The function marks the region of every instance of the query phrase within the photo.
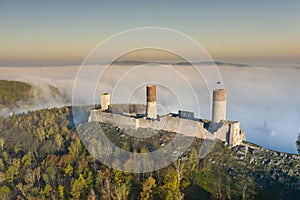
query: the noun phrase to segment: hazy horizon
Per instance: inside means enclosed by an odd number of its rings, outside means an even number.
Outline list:
[[[215,63],[229,64],[246,65],[268,66],[270,67],[273,66],[278,66],[293,65],[297,66],[300,65],[300,58],[289,59],[287,58],[284,59],[280,58],[281,59],[261,58],[257,59],[253,58],[240,58],[218,59],[213,59],[212,57],[212,62]],[[32,62],[26,63],[18,63],[10,62],[8,63],[4,62],[0,62],[0,67],[37,67],[58,66],[78,66],[82,65],[82,62],[73,62],[67,63],[59,62],[55,64],[52,60],[51,62],[51,63],[43,63],[45,62],[39,63]],[[142,61],[139,59],[132,59],[128,60],[121,61],[123,62],[142,62],[149,63],[166,63],[175,64],[181,62],[179,61],[170,61],[172,62],[166,61]],[[194,61],[192,63],[204,63],[207,61]],[[89,63],[92,64],[104,64],[102,63]]]

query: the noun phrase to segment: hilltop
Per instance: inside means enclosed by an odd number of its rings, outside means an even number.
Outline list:
[[[218,140],[211,152],[203,159],[199,159],[199,150],[204,141],[200,139],[195,138],[191,146],[181,158],[167,167],[150,173],[132,174],[108,168],[92,157],[82,144],[75,130],[70,107],[45,109],[24,114],[14,115],[5,119],[0,118],[0,194],[3,199],[14,199],[18,198],[33,199],[84,199],[88,198],[115,199],[252,199],[296,199],[300,197],[300,156],[272,151],[249,143],[230,148]],[[163,131],[158,132],[155,136],[142,140],[133,140],[132,136],[126,134],[126,130],[107,124],[101,124],[106,130],[107,137],[117,145],[128,151],[139,152],[153,151],[157,148],[161,148],[162,143],[167,144],[173,138],[175,133]],[[97,125],[97,122],[82,123],[82,128]],[[138,129],[141,133],[152,130]],[[154,142],[159,139],[160,143]]]
[[[58,88],[48,84],[44,85],[37,85],[29,83],[17,81],[0,80],[0,115],[7,116],[11,112],[20,112],[19,110],[23,111],[27,110],[31,110],[36,107],[40,108],[45,107],[51,106],[53,104],[61,104],[68,101],[68,99]]]
[[[33,98],[33,94],[31,93],[32,87],[30,84],[22,82],[16,81],[14,81],[0,80],[0,109],[3,108],[9,108],[11,109],[16,107],[17,102],[21,102],[28,101],[32,98]]]

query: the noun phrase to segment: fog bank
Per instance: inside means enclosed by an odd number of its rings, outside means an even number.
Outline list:
[[[227,113],[228,119],[241,121],[241,128],[246,131],[247,140],[258,144],[258,145],[280,151],[296,153],[296,148],[295,141],[300,129],[299,125],[300,115],[300,89],[296,84],[300,76],[300,66],[295,65],[283,66],[256,66],[225,64],[221,64],[219,67],[227,92]],[[160,113],[176,112],[180,109],[194,111],[197,117],[210,118],[210,108],[211,110],[210,97],[204,79],[195,74],[194,69],[190,66],[181,65],[179,66],[145,66],[137,68],[126,65],[119,65],[110,68],[103,73],[95,91],[94,89],[96,103],[99,103],[99,94],[106,92],[112,93],[112,103],[145,103],[145,84],[158,81],[161,83],[157,88],[157,97]],[[79,66],[46,66],[42,67],[0,67],[0,79],[21,81],[27,82],[45,89],[48,84],[53,86],[59,88],[60,92],[67,97],[59,102],[54,101],[50,101],[43,105],[41,105],[37,102],[36,108],[59,106],[71,103],[73,88]],[[91,74],[86,74],[86,76],[80,78],[84,79],[84,84],[80,98],[77,102],[84,104],[94,104],[94,99],[86,98],[86,94],[95,87],[91,81],[91,76],[98,71],[104,69],[104,66],[99,65],[85,66],[90,68]],[[207,68],[212,66],[206,65],[200,67]]]

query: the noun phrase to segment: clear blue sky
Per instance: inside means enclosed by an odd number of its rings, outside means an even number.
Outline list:
[[[241,1],[235,0],[220,1],[214,0],[204,1],[86,1],[29,1],[0,1],[0,64],[54,64],[79,63],[94,46],[108,37],[121,31],[136,27],[155,26],[174,29],[189,35],[202,44],[215,59],[234,59],[255,58],[300,59],[300,1],[294,0],[281,1],[277,0],[270,1],[262,0]]]

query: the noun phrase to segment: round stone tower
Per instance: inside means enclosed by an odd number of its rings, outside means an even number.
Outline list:
[[[213,99],[212,116],[212,122],[216,123],[220,123],[222,120],[226,120],[226,90],[224,89],[215,89],[213,92]]]
[[[111,103],[111,95],[108,93],[105,93],[101,94],[101,110],[107,110],[109,107]]]
[[[147,118],[155,119],[157,118],[157,114],[156,99],[156,86],[154,85],[148,85],[146,88],[147,98],[146,115]]]

